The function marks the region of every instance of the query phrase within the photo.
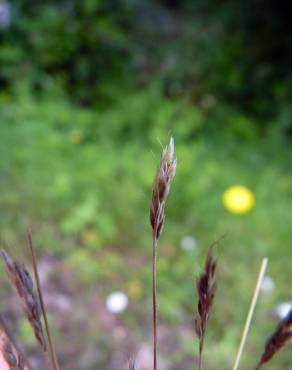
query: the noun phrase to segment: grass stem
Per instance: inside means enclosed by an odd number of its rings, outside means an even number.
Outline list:
[[[200,343],[199,348],[199,370],[202,370],[203,368],[203,355],[204,341],[204,337],[203,337]]]
[[[157,370],[157,275],[157,243],[156,232],[157,231],[153,232],[153,244],[152,265],[152,285],[153,305],[153,370]]]
[[[262,261],[259,274],[257,280],[254,292],[252,299],[247,317],[242,335],[239,348],[237,354],[234,365],[233,370],[238,370],[239,365],[243,350],[247,337],[254,312],[255,308],[259,295],[260,289],[266,270],[268,262],[268,258],[264,258]]]

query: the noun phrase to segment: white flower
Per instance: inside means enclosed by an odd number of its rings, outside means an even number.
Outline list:
[[[276,306],[275,311],[276,315],[281,319],[284,319],[289,312],[292,307],[292,302],[282,302]]]
[[[262,282],[261,286],[261,290],[266,293],[268,293],[272,292],[275,288],[275,284],[272,278],[268,276],[265,276]]]
[[[115,292],[111,292],[113,293],[109,294],[106,300],[106,306],[109,311],[113,313],[119,313],[125,310],[128,304],[128,299],[127,295],[123,292],[119,291]]]
[[[183,237],[181,240],[181,248],[186,251],[190,251],[195,249],[197,244],[197,243],[194,237],[188,235],[188,236]]]

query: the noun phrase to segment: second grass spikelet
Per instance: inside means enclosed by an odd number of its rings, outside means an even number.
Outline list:
[[[0,255],[3,261],[5,268],[7,274],[12,286],[14,287],[21,301],[25,314],[33,329],[36,338],[45,353],[47,349],[47,346],[45,337],[42,326],[41,319],[41,311],[39,299],[37,294],[34,289],[33,281],[29,273],[23,264],[21,264],[9,257],[9,256],[4,250],[0,250]]]

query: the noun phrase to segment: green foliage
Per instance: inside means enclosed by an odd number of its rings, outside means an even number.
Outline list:
[[[291,48],[289,36],[291,31],[287,8],[272,1],[256,4],[250,1],[233,4],[229,2],[218,7],[216,1],[190,1],[186,0],[157,2],[140,0],[130,1],[100,0],[36,2],[32,8],[28,0],[18,0],[11,4],[11,24],[0,31],[0,83],[6,88],[14,86],[16,81],[27,81],[35,94],[45,91],[54,83],[61,84],[69,97],[79,104],[97,106],[112,104],[114,90],[149,85],[159,80],[165,96],[174,97],[189,96],[192,102],[198,103],[209,93],[229,107],[231,102],[241,114],[252,116],[252,126],[265,132],[267,118],[280,115],[284,101],[288,105],[291,76],[289,61]],[[287,133],[291,127],[290,123],[282,132]],[[266,21],[271,16],[272,22]]]

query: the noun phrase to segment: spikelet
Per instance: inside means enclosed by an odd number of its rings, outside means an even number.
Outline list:
[[[29,273],[23,264],[18,263],[8,256],[8,254],[4,250],[0,250],[0,255],[4,264],[6,272],[11,284],[15,289],[22,304],[25,314],[33,329],[36,338],[38,342],[42,348],[45,353],[47,349],[46,341],[42,327],[41,318],[41,312],[39,300],[38,296],[34,289],[33,281]]]
[[[285,318],[281,320],[275,330],[267,340],[265,344],[265,347],[260,359],[256,367],[256,370],[261,369],[263,365],[272,359],[274,355],[282,349],[286,343],[292,339],[292,307],[289,312]]]
[[[151,204],[150,209],[150,222],[153,229],[154,235],[157,240],[158,240],[161,234],[163,228],[165,215],[164,214],[165,204],[169,191],[171,183],[175,175],[176,169],[176,159],[174,159],[174,141],[171,136],[168,146],[164,148],[153,185],[152,192]]]
[[[198,298],[197,315],[195,319],[195,331],[197,336],[199,340],[199,367],[201,370],[202,364],[202,355],[207,324],[211,313],[214,298],[216,290],[216,276],[217,263],[213,255],[213,245],[209,250],[205,263],[204,270],[199,277],[197,281],[197,290]]]
[[[24,370],[24,360],[21,354],[20,354],[16,352],[15,351],[12,346],[9,342],[6,342],[1,350],[6,361],[8,365],[11,370]]]
[[[4,369],[15,370],[24,370],[25,368],[25,363],[23,355],[17,349],[10,340],[8,336],[6,334],[4,330],[5,329],[0,326],[0,350],[2,357],[0,359],[1,370],[4,365]]]

